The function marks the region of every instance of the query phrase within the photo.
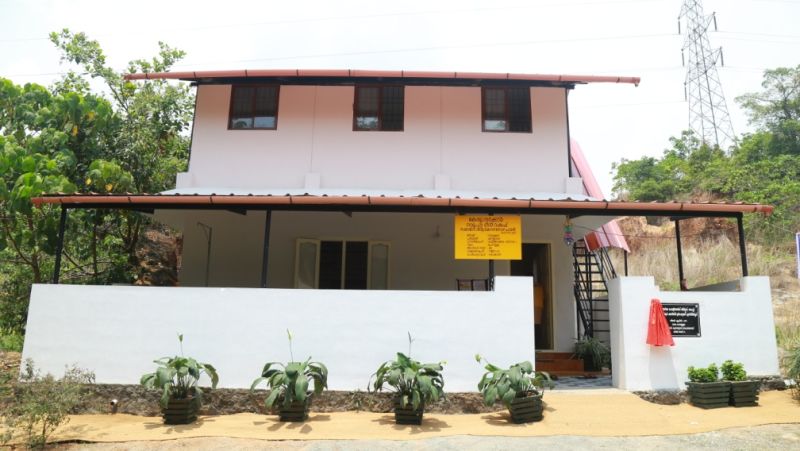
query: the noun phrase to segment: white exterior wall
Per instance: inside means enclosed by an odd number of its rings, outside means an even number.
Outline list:
[[[389,289],[394,290],[456,290],[456,279],[488,278],[488,261],[454,260],[454,216],[450,214],[433,214],[353,213],[351,218],[340,212],[273,212],[271,228],[268,284],[269,288],[294,288],[295,248],[297,238],[384,241],[390,243],[389,266]],[[182,286],[201,286],[205,285],[206,238],[198,222],[213,226],[213,234],[209,286],[259,287],[260,282],[265,212],[251,211],[246,215],[222,211],[159,211],[157,218],[183,229],[184,241],[182,263],[179,279]],[[576,332],[575,306],[572,290],[572,250],[563,243],[563,218],[559,216],[542,216],[522,215],[523,243],[550,243],[552,263],[554,350],[566,352],[573,351]],[[496,275],[508,275],[510,271],[509,261],[497,261]],[[576,236],[580,236],[583,229],[576,229]]]
[[[475,391],[483,369],[472,357],[478,352],[500,366],[533,359],[534,334],[531,278],[498,277],[495,292],[292,290],[278,289],[33,285],[23,357],[30,358],[45,372],[62,375],[65,365],[75,364],[95,372],[97,383],[137,384],[141,375],[155,370],[154,359],[179,353],[176,333],[184,333],[184,354],[215,365],[219,373],[221,387],[248,388],[267,361],[289,361],[286,329],[292,330],[295,359],[311,357],[328,365],[330,390],[366,390],[369,378],[381,363],[408,349],[407,332],[413,335],[412,357],[427,363],[445,360],[445,391]]]
[[[306,175],[314,174],[309,180],[319,179],[320,188],[399,189],[433,189],[435,176],[440,175],[440,189],[457,189],[532,192],[564,192],[567,178],[567,130],[565,88],[531,88],[532,133],[486,133],[481,131],[481,89],[477,87],[405,87],[404,132],[357,132],[352,130],[354,90],[353,86],[304,86],[288,85],[280,87],[277,130],[227,130],[231,85],[200,85],[197,94],[197,104],[189,172],[180,176],[178,188],[197,187],[216,187],[251,189],[319,187],[306,185]]]
[[[704,367],[712,363],[720,364],[729,359],[743,363],[748,375],[779,375],[777,350],[769,281],[768,277],[745,277],[740,280],[741,291],[670,292],[660,291],[651,277],[620,277],[609,282],[612,360],[612,379],[615,387],[631,391],[660,389],[683,390],[688,379],[686,371],[689,366]],[[699,303],[701,337],[674,337],[675,346],[655,347],[646,344],[650,305],[652,297],[664,302]]]

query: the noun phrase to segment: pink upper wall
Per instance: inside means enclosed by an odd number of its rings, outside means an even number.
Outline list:
[[[218,187],[248,189],[303,188],[308,174],[319,174],[320,188],[402,189],[433,189],[435,177],[448,181],[450,189],[516,192],[564,192],[567,167],[566,101],[564,88],[531,87],[533,133],[486,133],[481,131],[481,91],[479,87],[406,86],[405,91],[405,123],[403,132],[357,132],[352,130],[353,86],[322,86],[288,85],[280,86],[278,130],[227,130],[230,95],[230,85],[199,85],[189,173],[179,187]]]

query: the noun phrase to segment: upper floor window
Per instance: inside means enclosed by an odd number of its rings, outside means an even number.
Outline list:
[[[530,89],[526,87],[515,88],[507,87],[483,87],[482,91],[483,113],[483,131],[492,132],[532,132],[531,115]]]
[[[277,128],[278,95],[279,91],[279,86],[232,86],[230,114],[228,129],[265,129],[273,130]]]
[[[402,131],[404,124],[404,86],[355,86],[354,115],[354,131]]]

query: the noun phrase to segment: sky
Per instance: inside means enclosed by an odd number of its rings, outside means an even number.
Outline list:
[[[113,67],[122,71],[130,60],[154,56],[160,40],[188,54],[173,70],[301,68],[384,69],[641,76],[641,86],[596,84],[576,86],[569,99],[571,136],[579,141],[607,197],[611,194],[613,163],[646,155],[659,156],[669,145],[669,138],[688,128],[688,106],[684,98],[685,69],[681,61],[682,36],[678,34],[678,17],[683,0],[486,0],[381,2],[377,1],[239,1],[235,3],[191,1],[0,0],[0,75],[19,84],[30,82],[49,85],[70,67],[59,62],[59,54],[46,36],[65,27],[99,41]],[[737,96],[759,90],[764,69],[800,65],[800,0],[707,0],[702,3],[706,14],[716,13],[718,31],[710,33],[711,45],[723,48],[725,66],[718,69],[736,135],[752,131],[745,114],[734,101]]]

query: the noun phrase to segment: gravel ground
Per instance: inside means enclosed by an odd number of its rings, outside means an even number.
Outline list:
[[[297,450],[368,450],[372,451],[411,450],[532,450],[574,449],[589,450],[614,450],[625,449],[648,450],[693,450],[697,449],[734,450],[764,450],[768,449],[787,450],[800,450],[800,424],[737,428],[705,433],[686,435],[626,437],[557,436],[524,438],[459,436],[405,441],[370,440],[366,441],[271,441],[225,438],[201,438],[164,441],[132,442],[101,444],[71,444],[58,446],[58,450],[126,451],[203,449],[201,450],[243,450],[266,449]]]

